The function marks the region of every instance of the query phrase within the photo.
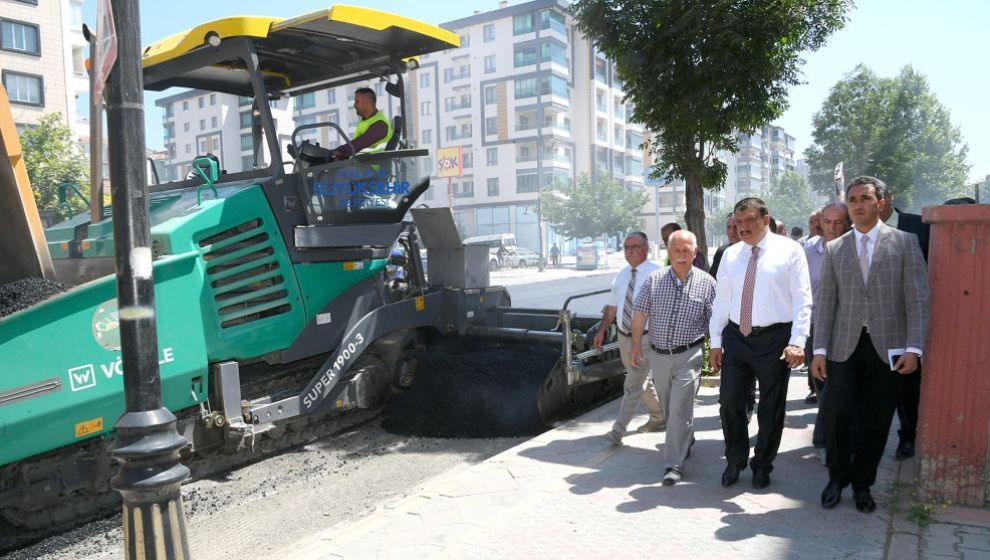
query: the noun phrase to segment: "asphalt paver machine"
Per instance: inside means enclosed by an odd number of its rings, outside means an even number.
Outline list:
[[[429,187],[428,150],[414,148],[407,138],[405,73],[426,53],[458,48],[458,36],[440,28],[392,14],[355,7],[339,6],[294,18],[233,17],[205,23],[146,47],[143,59],[145,89],[185,88],[238,96],[249,101],[252,164],[225,174],[228,163],[204,153],[193,160],[188,178],[151,186],[149,196],[163,403],[177,415],[179,432],[189,441],[186,456],[235,454],[254,447],[260,439],[285,440],[314,423],[356,408],[375,408],[391,393],[432,374],[417,367],[432,338],[510,342],[558,348],[561,355],[532,399],[546,423],[563,418],[621,385],[621,367],[614,339],[600,353],[587,343],[597,320],[562,310],[512,308],[506,288],[489,286],[486,247],[463,247],[448,209],[413,208]],[[37,210],[25,200],[26,174],[6,159],[0,162],[4,208],[21,208],[18,233],[1,246],[26,264],[6,286],[36,275],[64,283],[66,290],[0,318],[0,519],[10,527],[35,528],[82,520],[104,501],[116,501],[107,484],[115,467],[107,454],[124,401],[114,274],[111,216],[83,213],[47,229],[39,242]],[[335,161],[331,150],[313,141],[325,128],[350,143],[347,131],[335,121],[302,125],[287,139],[278,135],[272,107],[286,98],[371,80],[381,80],[397,108],[392,139],[384,150]],[[0,127],[5,152],[20,152],[12,126]],[[423,267],[422,248],[428,249],[428,271]]]

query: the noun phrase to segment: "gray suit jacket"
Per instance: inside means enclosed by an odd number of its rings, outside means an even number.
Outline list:
[[[914,347],[923,350],[928,318],[928,290],[926,266],[916,235],[889,227],[881,221],[867,284],[863,281],[857,254],[855,233],[851,231],[826,245],[826,253],[815,304],[814,349],[826,349],[828,359],[832,361],[847,361],[857,346],[864,318],[875,350],[884,362],[888,362],[888,349]]]

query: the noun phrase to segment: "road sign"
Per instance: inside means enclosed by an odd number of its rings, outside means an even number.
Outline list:
[[[441,148],[437,150],[437,176],[441,178],[448,177],[458,177],[462,176],[463,167],[462,164],[462,147],[449,147],[447,148]]]
[[[111,7],[111,0],[99,0],[97,8],[97,24],[95,62],[93,70],[96,73],[94,77],[93,95],[97,99],[101,98],[106,80],[117,58],[117,39]]]

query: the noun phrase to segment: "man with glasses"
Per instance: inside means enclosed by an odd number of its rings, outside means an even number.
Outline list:
[[[642,401],[650,415],[649,421],[638,428],[638,433],[665,430],[666,420],[650,375],[650,368],[647,363],[633,364],[631,359],[633,304],[647,278],[660,267],[647,259],[649,248],[648,239],[645,233],[635,232],[626,237],[623,245],[625,258],[628,264],[617,275],[613,282],[609,298],[600,327],[593,341],[594,347],[600,349],[606,334],[613,321],[617,321],[620,356],[626,372],[623,395],[618,415],[612,429],[606,436],[614,445],[620,445],[627,428]],[[648,337],[643,337],[642,344],[648,344]]]

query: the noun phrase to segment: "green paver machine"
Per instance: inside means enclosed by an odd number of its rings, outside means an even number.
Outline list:
[[[217,157],[195,157],[187,179],[151,186],[149,203],[163,401],[179,417],[178,430],[189,441],[187,456],[204,453],[237,454],[264,437],[278,439],[316,420],[351,409],[376,407],[392,388],[408,386],[416,377],[417,358],[431,336],[520,341],[559,346],[562,354],[537,398],[545,421],[557,420],[622,383],[615,342],[598,353],[585,343],[597,320],[555,310],[513,309],[506,289],[488,286],[487,247],[463,247],[448,209],[411,208],[429,187],[428,150],[410,148],[405,136],[405,72],[425,53],[458,47],[458,36],[436,27],[391,14],[356,7],[338,6],[292,19],[236,17],[209,22],[149,46],[143,54],[146,89],[189,88],[250,98],[252,165],[239,172],[223,173]],[[39,527],[82,519],[102,500],[116,501],[107,484],[114,467],[106,454],[124,401],[114,275],[111,216],[81,214],[44,231],[56,279],[74,285],[70,290],[0,319],[0,518],[13,527]],[[332,129],[349,144],[348,134],[334,121],[296,127],[285,161],[271,106],[284,98],[380,78],[400,108],[387,149],[334,162],[331,151],[301,137],[318,128]],[[25,183],[1,185],[5,203]],[[429,248],[429,282],[419,253],[422,244]],[[16,144],[9,130],[0,141]]]

